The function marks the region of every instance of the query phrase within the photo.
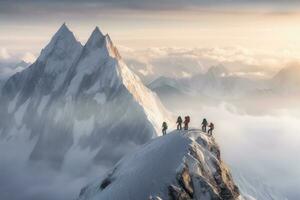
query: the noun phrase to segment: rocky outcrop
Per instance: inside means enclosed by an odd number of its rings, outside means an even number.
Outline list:
[[[219,162],[213,162],[216,170],[212,175],[206,173],[201,162],[201,157],[197,151],[196,147],[190,147],[190,155],[200,163],[196,166],[197,170],[201,172],[200,174],[194,173],[190,169],[188,164],[185,164],[185,167],[178,173],[177,180],[179,187],[170,184],[169,191],[171,200],[199,199],[200,200],[210,195],[210,199],[217,200],[233,200],[239,197],[240,195],[238,187],[233,183],[232,178],[229,171],[225,166],[220,159],[220,152],[215,144],[211,149],[217,156]]]

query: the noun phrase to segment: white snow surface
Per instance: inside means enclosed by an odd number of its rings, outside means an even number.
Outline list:
[[[77,41],[74,35],[68,28],[64,23],[60,28],[55,34],[47,46],[42,50],[40,55],[36,61],[39,62],[45,63],[44,72],[44,76],[50,77],[54,79],[53,91],[57,91],[62,85],[68,73],[68,71],[77,60],[81,53],[82,47],[81,43]]]
[[[137,200],[148,199],[152,197],[155,199],[169,199],[168,192],[168,187],[172,184],[177,185],[176,177],[186,164],[191,174],[199,176],[209,183],[209,180],[204,177],[212,177],[216,170],[213,163],[217,162],[220,166],[222,163],[218,161],[217,156],[214,152],[210,150],[211,145],[215,145],[214,139],[210,137],[198,130],[192,130],[188,131],[174,131],[167,135],[156,138],[142,146],[133,153],[126,156],[116,164],[112,171],[106,175],[98,179],[93,183],[82,189],[81,193],[78,200]],[[207,200],[212,199],[209,192],[203,192],[201,187],[195,182],[195,199]],[[196,147],[201,163],[191,155],[190,150],[191,147]],[[111,183],[102,190],[101,185],[108,176]],[[201,171],[199,167],[200,163],[203,168]],[[237,199],[243,199],[240,195]]]
[[[133,96],[137,102],[141,105],[145,112],[147,116],[149,121],[153,124],[155,128],[157,133],[160,133],[161,125],[162,121],[171,121],[170,118],[170,113],[167,112],[156,94],[143,85],[140,79],[132,72],[130,70],[123,61],[119,61],[119,67],[120,73],[122,77],[123,82],[126,87]]]

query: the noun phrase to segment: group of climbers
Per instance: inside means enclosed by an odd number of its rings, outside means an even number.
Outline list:
[[[212,135],[212,131],[214,130],[214,124],[211,122],[208,126],[208,123],[206,119],[205,117],[202,122],[202,131],[205,132],[206,132],[207,125],[209,128],[207,132],[209,135]]]
[[[184,130],[188,130],[189,125],[190,121],[190,116],[185,116],[184,118],[185,120],[183,121],[181,117],[182,116],[178,116],[176,123],[177,125],[177,130],[182,130],[182,122],[184,125]],[[202,122],[202,131],[205,132],[206,132],[207,125],[209,128],[207,132],[210,135],[212,135],[212,131],[214,130],[214,124],[211,122],[208,126],[208,123],[206,119],[204,118]],[[162,127],[162,131],[163,135],[166,135],[166,132],[168,128],[168,126],[166,122],[163,122]]]
[[[182,130],[182,123],[184,123],[184,130],[188,130],[188,126],[190,121],[190,116],[185,116],[185,120],[183,121],[180,115],[177,119],[176,123],[177,125],[177,130]]]

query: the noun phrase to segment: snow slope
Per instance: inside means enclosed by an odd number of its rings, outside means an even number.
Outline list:
[[[169,114],[162,105],[156,95],[146,88],[135,74],[129,70],[108,35],[102,34],[99,28],[95,29],[86,43],[83,47],[64,23],[46,47],[42,50],[40,55],[34,63],[26,69],[12,76],[4,85],[0,96],[1,106],[0,130],[2,138],[10,138],[20,132],[16,130],[26,127],[30,138],[37,138],[37,142],[34,146],[29,160],[44,161],[57,168],[61,166],[68,151],[74,147],[97,152],[94,158],[93,162],[107,166],[115,164],[122,156],[160,134],[160,128],[162,121],[168,121]]]
[[[239,189],[235,185],[228,170],[220,157],[220,150],[213,138],[198,130],[190,130],[188,131],[174,131],[167,135],[152,140],[118,162],[111,171],[91,184],[81,190],[78,200],[116,200],[121,199],[126,200],[159,199],[196,199],[201,200],[220,199],[243,199],[239,193]]]

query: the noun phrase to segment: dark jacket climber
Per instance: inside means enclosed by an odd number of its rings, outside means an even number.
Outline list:
[[[207,120],[206,119],[205,117],[202,122],[202,131],[205,132],[206,132],[206,128],[208,124]]]
[[[183,121],[180,115],[177,119],[177,123],[176,121],[177,125],[177,130],[182,130],[182,123]]]
[[[188,130],[188,125],[190,121],[190,117],[189,116],[185,116],[184,126],[184,130]]]
[[[168,126],[166,122],[163,122],[162,127],[162,131],[163,135],[166,135],[166,132],[168,128]]]
[[[212,133],[214,129],[214,124],[212,123],[210,123],[208,127],[209,127],[208,134],[211,135],[212,135]]]

